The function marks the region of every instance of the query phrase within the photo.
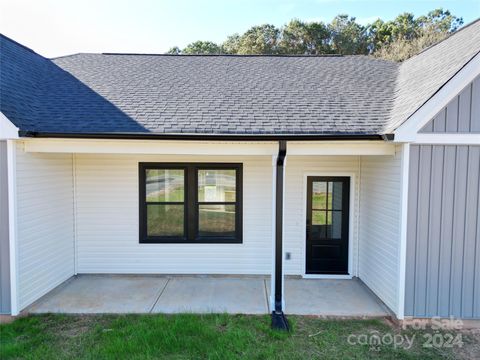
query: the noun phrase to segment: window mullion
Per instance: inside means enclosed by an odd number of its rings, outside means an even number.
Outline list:
[[[186,200],[187,215],[186,228],[186,236],[189,242],[195,240],[197,229],[198,218],[197,199],[197,177],[196,168],[192,166],[188,166],[186,170],[187,195]]]

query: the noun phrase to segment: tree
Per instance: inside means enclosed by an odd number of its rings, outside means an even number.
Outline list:
[[[416,21],[418,26],[422,28],[424,31],[428,31],[446,33],[451,33],[457,30],[461,26],[464,24],[463,19],[452,15],[448,10],[445,11],[441,8],[439,8],[429,12],[426,16],[420,16]]]
[[[278,53],[278,43],[280,31],[273,25],[267,24],[258,26],[254,26],[248,30],[240,37],[239,41],[238,54],[274,54]]]
[[[181,50],[177,47],[170,48],[168,54],[299,54],[306,55],[337,54],[344,55],[369,54],[390,60],[401,61],[419,52],[425,48],[443,39],[449,34],[457,30],[463,23],[463,19],[453,15],[448,11],[440,8],[431,11],[426,15],[415,18],[414,14],[406,12],[389,21],[378,19],[372,23],[364,26],[356,22],[356,19],[345,14],[336,16],[329,25],[319,22],[305,22],[295,18],[280,28],[267,24],[252,27],[243,34],[234,34],[228,37],[221,45],[208,41],[197,41],[190,44]]]
[[[297,19],[292,20],[281,29],[281,38],[279,44],[279,52],[286,54],[310,54],[314,55],[330,53],[331,50],[329,42],[330,36],[327,26],[320,22],[311,22],[309,23],[303,22]]]
[[[221,54],[222,50],[220,46],[213,42],[207,41],[196,41],[194,42],[189,44],[180,52],[183,54]]]
[[[445,11],[440,8],[429,12],[426,16],[421,16],[415,19],[412,14],[405,13],[398,16],[395,20],[385,23],[378,27],[372,26],[370,35],[373,40],[374,55],[386,59],[396,61],[403,61],[420,52],[424,49],[446,38],[452,32],[456,31],[463,23],[463,19],[453,16],[449,11]]]
[[[424,49],[444,39],[448,36],[448,33],[430,31],[426,31],[420,36],[416,38],[408,40],[406,39],[399,39],[387,44],[375,51],[374,56],[387,60],[396,61],[403,61],[419,53]]]
[[[350,18],[346,13],[335,17],[329,25],[328,28],[330,32],[331,46],[334,53],[343,55],[366,54],[369,52],[368,47],[368,41],[366,29],[367,28],[355,22],[355,17]]]
[[[229,36],[228,36],[226,40],[222,43],[222,49],[225,54],[237,54],[239,50],[240,46],[241,36],[237,33],[234,34]]]
[[[179,55],[181,52],[180,48],[177,46],[175,46],[171,48],[166,52],[166,54]]]

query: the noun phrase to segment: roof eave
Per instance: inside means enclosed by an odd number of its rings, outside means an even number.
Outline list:
[[[281,140],[292,141],[344,141],[367,140],[377,140],[393,141],[393,134],[369,134],[355,133],[347,134],[343,133],[333,134],[223,134],[201,133],[110,133],[106,132],[90,133],[64,133],[48,132],[20,131],[19,134],[22,137],[51,138],[97,139],[150,140],[189,140],[212,141],[277,141]]]

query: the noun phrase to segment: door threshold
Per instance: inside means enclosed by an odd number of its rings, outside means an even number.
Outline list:
[[[351,279],[354,277],[353,276],[348,274],[344,275],[326,274],[304,274],[303,273],[302,278],[307,279]]]

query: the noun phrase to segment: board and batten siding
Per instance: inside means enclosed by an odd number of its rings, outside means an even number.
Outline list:
[[[357,229],[359,182],[359,156],[287,156],[285,171],[284,227],[284,252],[288,252],[291,256],[289,260],[284,260],[285,274],[290,275],[301,275],[305,274],[306,201],[306,185],[305,178],[307,175],[312,176],[334,176],[337,174],[346,174],[353,173],[355,177],[355,188],[351,194],[354,198],[352,239],[352,248],[350,253],[353,254],[352,263],[352,275],[356,276]]]
[[[420,130],[420,133],[480,133],[480,76],[477,77],[468,85],[452,100],[431,120]]]
[[[22,144],[18,144],[16,153],[17,159],[16,168],[17,214],[18,292],[20,310],[24,308],[66,280],[74,274],[74,234],[72,154],[56,154],[24,153]]]
[[[272,255],[272,156],[196,156],[76,154],[76,202],[77,220],[76,224],[78,273],[118,273],[141,274],[153,273],[174,274],[270,274]],[[243,163],[243,244],[139,244],[139,162],[218,162]]]
[[[360,185],[359,260],[358,276],[394,313],[398,307],[399,274],[400,232],[401,176],[401,146],[396,146],[396,156],[362,156],[360,170]]]
[[[6,314],[10,313],[11,296],[10,293],[10,286],[9,235],[9,225],[8,202],[7,156],[7,141],[0,141],[0,314]]]
[[[405,315],[416,317],[447,317],[451,316],[469,319],[480,319],[480,153],[480,146],[454,145],[411,145],[410,155],[407,244]]]

